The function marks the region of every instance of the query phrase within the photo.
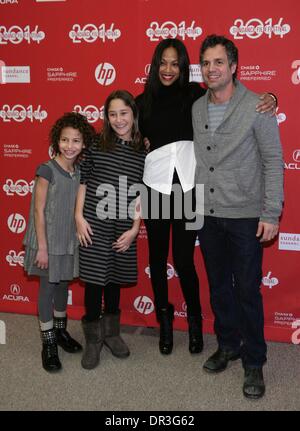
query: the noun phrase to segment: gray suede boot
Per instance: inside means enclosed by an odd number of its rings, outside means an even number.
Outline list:
[[[113,355],[119,358],[125,358],[129,356],[130,352],[127,346],[123,340],[120,336],[120,311],[116,312],[118,313],[113,314],[109,313],[105,313],[103,321],[104,323],[104,343],[110,350]]]
[[[84,369],[92,369],[96,367],[99,363],[100,359],[100,353],[103,346],[102,323],[102,315],[99,319],[90,322],[86,321],[84,317],[82,319],[82,326],[86,342],[83,353],[81,364]]]

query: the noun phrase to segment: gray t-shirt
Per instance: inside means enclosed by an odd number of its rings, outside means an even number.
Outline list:
[[[224,114],[229,103],[229,101],[226,102],[222,104],[220,104],[208,103],[208,114],[209,130],[212,136],[216,130],[223,120]]]

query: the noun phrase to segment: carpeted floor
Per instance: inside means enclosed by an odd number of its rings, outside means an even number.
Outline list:
[[[266,394],[263,399],[256,401],[245,400],[242,393],[243,372],[240,361],[231,363],[227,370],[217,375],[209,375],[202,370],[202,365],[206,358],[216,350],[215,336],[205,335],[205,348],[201,354],[192,356],[188,351],[188,339],[186,333],[176,331],[174,335],[174,349],[172,355],[164,357],[158,352],[158,329],[123,326],[122,334],[131,351],[130,357],[122,360],[113,357],[109,351],[102,349],[100,365],[96,369],[89,371],[82,369],[80,363],[81,356],[69,354],[59,349],[60,357],[63,367],[61,373],[49,374],[42,369],[40,356],[41,348],[37,320],[35,316],[0,313],[0,318],[6,325],[6,344],[0,344],[0,411],[19,411],[91,411],[253,411],[269,411],[300,410],[300,346],[280,343],[268,343],[268,362],[264,368],[266,387]],[[83,342],[83,336],[79,321],[69,321],[69,331],[78,341]]]

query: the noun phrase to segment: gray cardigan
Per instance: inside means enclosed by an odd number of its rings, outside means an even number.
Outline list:
[[[249,218],[258,217],[262,222],[277,223],[282,210],[283,194],[283,166],[282,151],[276,118],[266,113],[261,115],[255,111],[255,107],[258,102],[258,96],[249,90],[237,80],[236,87],[233,95],[225,112],[223,120],[212,136],[208,128],[208,106],[209,91],[193,104],[192,111],[195,153],[197,164],[195,176],[195,184],[204,184],[204,214],[218,217],[231,218]]]

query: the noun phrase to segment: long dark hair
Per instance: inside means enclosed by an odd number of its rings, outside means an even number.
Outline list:
[[[157,97],[161,83],[159,77],[159,70],[163,53],[165,49],[172,47],[177,51],[179,68],[180,72],[178,80],[179,89],[184,99],[187,94],[189,81],[189,73],[190,59],[186,47],[181,40],[168,38],[161,41],[156,47],[152,59],[149,75],[144,89],[145,105],[145,116],[150,115],[154,99]]]
[[[101,150],[107,151],[115,149],[115,143],[117,136],[115,132],[112,128],[109,122],[108,113],[109,107],[112,100],[119,99],[123,101],[125,105],[131,108],[133,115],[133,124],[131,137],[132,139],[131,144],[133,148],[137,151],[141,151],[144,147],[141,134],[138,127],[138,109],[135,102],[134,98],[132,94],[125,90],[116,90],[111,93],[107,98],[105,102],[104,109],[104,122],[102,130],[99,137],[97,145]]]

